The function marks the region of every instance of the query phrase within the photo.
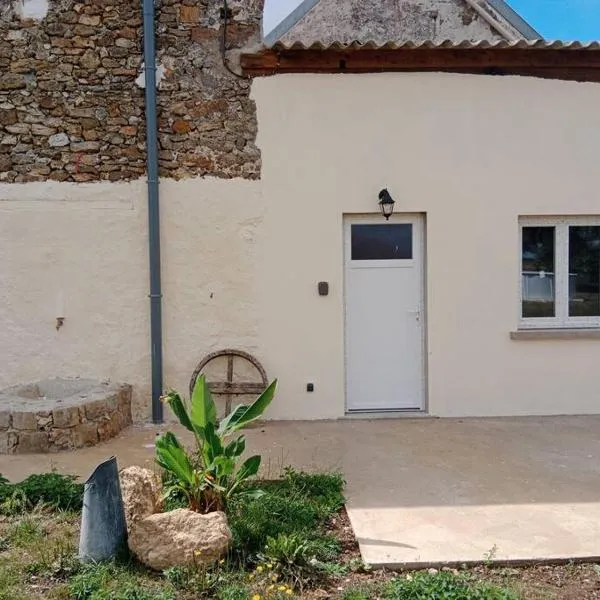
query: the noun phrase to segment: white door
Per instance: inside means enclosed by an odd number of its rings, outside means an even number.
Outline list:
[[[424,376],[423,227],[423,219],[419,216],[404,216],[398,215],[385,222],[381,216],[348,218],[345,224],[346,367],[346,405],[348,412],[363,411],[368,412],[424,409]]]

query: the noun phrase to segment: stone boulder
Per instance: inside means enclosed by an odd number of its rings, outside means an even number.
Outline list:
[[[145,518],[158,512],[162,509],[161,492],[161,481],[159,476],[151,470],[136,466],[132,466],[121,470],[119,477],[125,512],[128,533],[131,529],[133,524]]]
[[[170,512],[154,514],[133,523],[128,538],[129,548],[141,562],[153,569],[159,571],[172,567],[194,563],[199,566],[212,564],[225,554],[231,541],[231,535],[225,514],[221,512],[214,512],[204,515],[185,509],[177,509]]]

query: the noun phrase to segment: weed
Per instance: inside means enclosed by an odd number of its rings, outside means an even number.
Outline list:
[[[217,591],[216,598],[219,600],[247,600],[251,597],[251,593],[245,585],[240,583],[230,583],[220,587]]]
[[[294,586],[303,587],[317,572],[316,565],[317,561],[311,551],[311,544],[304,534],[280,534],[275,538],[269,537],[265,546],[262,558],[273,573],[277,573],[282,580],[293,582]]]
[[[323,574],[324,576],[334,578],[340,578],[347,574],[350,570],[349,565],[336,562],[333,561],[329,562],[317,562],[315,565],[319,572]]]
[[[381,596],[386,600],[427,600],[431,599],[442,600],[519,600],[517,596],[510,590],[475,580],[467,575],[456,575],[450,572],[439,572],[432,575],[427,571],[396,578],[386,585]]]
[[[359,587],[355,588],[352,588],[344,591],[342,595],[341,600],[369,600],[373,597],[366,587]]]
[[[39,523],[30,517],[26,517],[15,524],[9,529],[7,537],[9,544],[19,547],[27,546],[34,542],[38,541],[44,537],[44,533],[43,529]]]
[[[487,566],[491,566],[498,553],[498,548],[496,544],[494,544],[490,549],[490,550],[484,553],[484,561],[486,565]]]

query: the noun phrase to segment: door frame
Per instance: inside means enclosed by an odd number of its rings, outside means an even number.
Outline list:
[[[348,410],[348,348],[347,287],[348,283],[347,266],[350,254],[351,241],[350,234],[352,224],[382,224],[383,216],[379,213],[343,213],[342,220],[343,269],[344,369],[344,413],[346,417],[363,417],[367,416],[380,417],[395,417],[421,415],[427,415],[429,410],[428,369],[428,361],[427,342],[428,338],[427,285],[427,224],[426,213],[414,212],[395,213],[384,223],[410,223],[419,228],[420,233],[418,245],[421,265],[417,267],[419,272],[419,287],[421,294],[421,342],[422,362],[421,373],[422,405],[420,409],[381,409],[377,410],[365,409]]]

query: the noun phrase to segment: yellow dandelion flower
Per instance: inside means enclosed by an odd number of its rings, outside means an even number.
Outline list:
[[[278,577],[277,573],[276,575],[275,573],[273,576],[272,574],[271,580],[275,582],[276,580],[277,582]]]
[[[258,594],[256,594],[252,596],[252,600],[261,600],[261,596]]]
[[[199,556],[203,553],[199,550],[197,550],[194,552],[195,556]]]
[[[278,590],[284,592],[286,591],[287,587],[283,585],[282,585],[278,587]]]
[[[269,563],[266,565],[268,569],[271,569],[275,566],[271,563]]]
[[[261,572],[263,571],[263,567],[260,565],[256,567],[256,571],[260,573]]]
[[[248,578],[251,580],[254,579],[255,575],[253,574],[249,574]]]
[[[287,594],[285,595],[291,595],[293,594],[293,590],[290,588],[288,588],[285,593]]]

